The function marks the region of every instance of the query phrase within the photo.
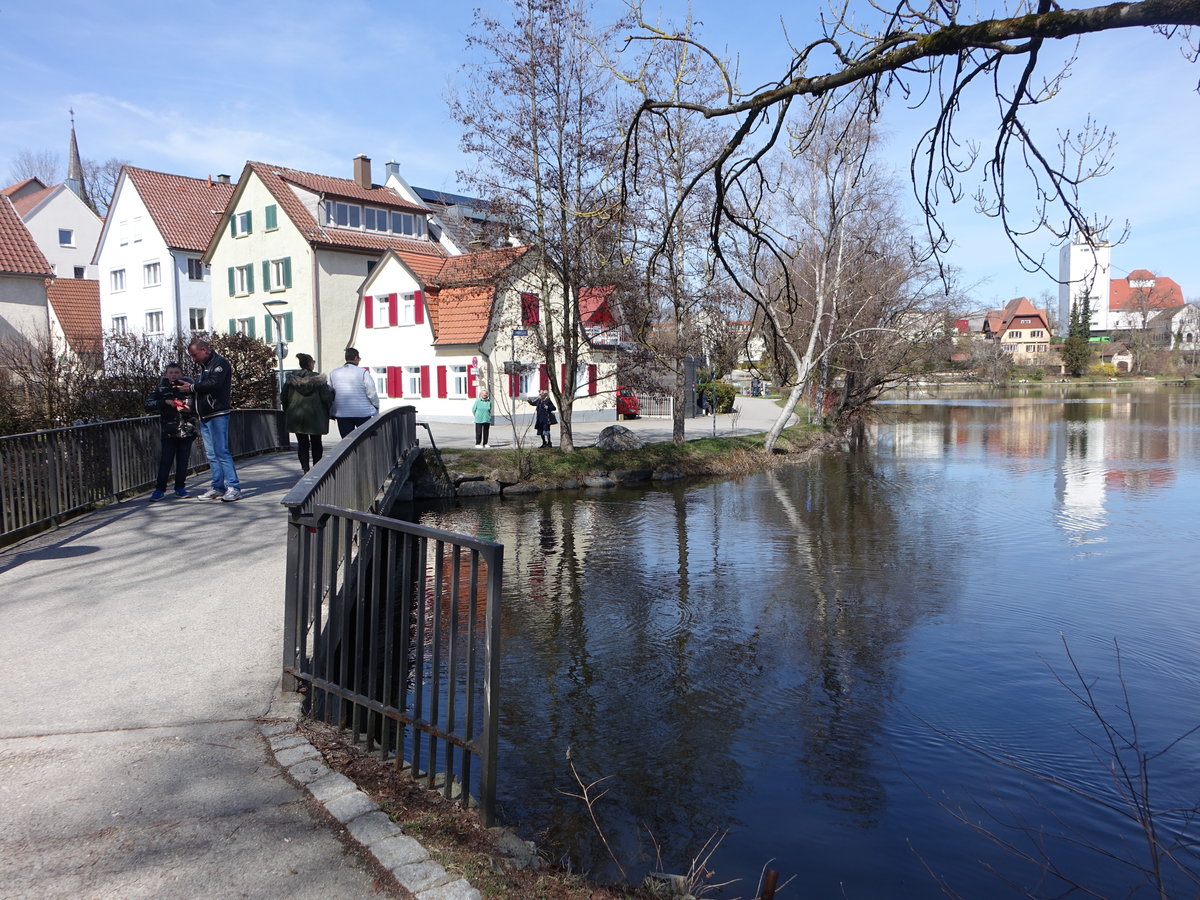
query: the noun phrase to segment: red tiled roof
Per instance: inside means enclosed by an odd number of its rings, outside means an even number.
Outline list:
[[[163,239],[169,248],[199,252],[204,251],[223,220],[224,210],[236,186],[213,181],[163,173],[126,166],[125,173],[138,191]]]
[[[330,227],[322,227],[289,185],[294,184],[311,191],[341,198],[363,201],[386,208],[414,212],[427,212],[423,206],[412,204],[390,188],[376,187],[367,192],[351,180],[313,174],[259,162],[249,161],[243,174],[243,181],[248,172],[254,172],[262,181],[303,237],[315,246],[361,251],[377,255],[393,248],[423,281],[432,280],[447,256],[440,245],[431,241]]]
[[[12,197],[20,194],[27,189],[36,185],[35,191],[45,189],[46,185],[41,180],[36,177],[30,177],[8,186],[0,190],[0,194]]]
[[[49,263],[20,217],[7,195],[0,197],[0,274],[40,276],[47,277],[53,274]]]
[[[479,344],[485,336],[490,319],[496,288],[490,284],[444,288],[437,294],[435,301],[430,303],[431,322],[435,335],[435,344]]]
[[[95,280],[59,278],[47,279],[47,293],[49,301],[71,348],[77,352],[98,351],[102,339],[99,282]]]
[[[1184,305],[1183,293],[1179,285],[1171,278],[1157,276],[1145,269],[1130,271],[1128,278],[1122,279],[1111,279],[1110,284],[1110,310],[1148,309],[1166,309]]]
[[[485,250],[449,257],[444,262],[435,280],[440,287],[459,287],[463,286],[493,284],[501,275],[529,252],[532,248],[527,246]]]
[[[57,186],[47,186],[36,177],[31,177],[3,189],[1,192],[10,198],[18,214],[23,218],[35,207],[45,199]]]

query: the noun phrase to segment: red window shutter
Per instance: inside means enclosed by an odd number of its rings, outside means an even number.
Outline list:
[[[475,366],[467,366],[467,394],[469,398],[475,398],[477,395],[476,389]]]
[[[365,328],[373,328],[373,313],[374,299],[370,296],[364,297],[365,313]]]
[[[546,364],[539,364],[539,390],[545,390],[549,388],[548,370]]]
[[[540,321],[540,298],[535,294],[522,292],[520,295],[521,303],[521,320],[523,326],[537,325]]]
[[[559,386],[560,390],[564,395],[569,392],[573,394],[574,392],[574,386],[567,383],[567,366],[563,363],[560,367],[560,379]]]
[[[430,367],[426,365],[420,367],[421,377],[421,396],[427,398],[431,396],[431,378]]]
[[[398,398],[402,396],[402,371],[401,367],[393,366],[387,366],[387,391],[389,396]]]
[[[437,366],[437,396],[440,398],[447,398],[447,371],[445,366]]]
[[[389,325],[394,326],[398,325],[398,294],[392,293],[388,295],[389,305]]]
[[[423,324],[425,319],[424,314],[424,292],[419,290],[414,293],[414,320],[415,324]]]
[[[510,373],[508,377],[508,389],[509,396],[514,398],[519,395],[520,381],[520,376],[516,373]]]
[[[598,374],[597,367],[594,363],[587,366],[588,386],[588,395],[595,395],[597,392],[597,386]]]

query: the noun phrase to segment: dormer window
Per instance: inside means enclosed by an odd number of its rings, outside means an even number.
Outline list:
[[[325,200],[324,224],[336,227],[386,234],[425,238],[427,232],[425,218],[421,215],[331,200]]]

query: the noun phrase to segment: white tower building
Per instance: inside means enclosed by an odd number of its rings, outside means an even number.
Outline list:
[[[1110,311],[1111,245],[1097,234],[1080,233],[1069,243],[1064,245],[1060,252],[1058,321],[1056,325],[1056,333],[1065,335],[1069,327],[1071,309],[1087,298],[1091,308],[1091,327],[1093,331],[1107,331],[1111,328]]]

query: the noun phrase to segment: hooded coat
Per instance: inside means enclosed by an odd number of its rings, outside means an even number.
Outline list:
[[[335,395],[325,375],[310,370],[302,369],[287,376],[281,396],[281,404],[284,411],[287,431],[298,434],[326,435],[329,430],[330,413]]]

